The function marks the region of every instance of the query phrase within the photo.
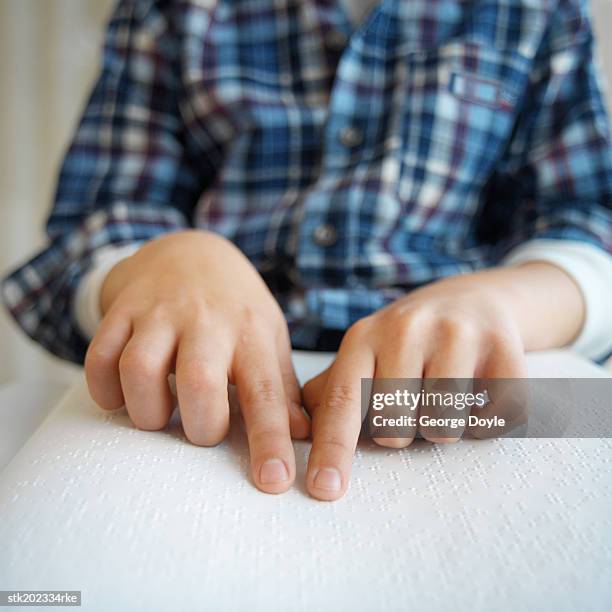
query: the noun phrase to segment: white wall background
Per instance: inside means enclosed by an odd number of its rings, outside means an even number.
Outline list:
[[[44,243],[43,223],[51,202],[57,170],[64,150],[97,72],[104,23],[115,0],[0,0],[0,274],[29,256]],[[29,341],[18,331],[4,311],[0,308],[0,384],[14,378],[41,378],[68,379],[75,375],[75,369],[49,356],[41,349]],[[600,57],[606,69],[608,83],[612,83],[612,41],[609,34],[612,27],[612,0],[594,0],[595,25],[600,35]],[[612,91],[607,98],[612,110]]]
[[[0,274],[25,259],[44,243],[43,224],[53,196],[55,178],[64,150],[97,71],[104,26],[114,0],[0,0]],[[4,310],[0,307],[0,384],[12,378],[67,378],[73,373],[73,368],[48,355],[18,330]]]

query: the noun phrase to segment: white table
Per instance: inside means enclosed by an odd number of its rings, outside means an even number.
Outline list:
[[[67,391],[69,385],[47,380],[40,380],[36,381],[14,381],[8,384],[0,386],[0,472],[44,420],[63,394]]]

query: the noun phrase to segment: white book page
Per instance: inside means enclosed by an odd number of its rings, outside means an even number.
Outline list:
[[[418,439],[409,449],[390,450],[365,442],[356,451],[349,492],[333,504],[309,498],[303,485],[309,442],[296,442],[297,482],[288,493],[276,496],[260,493],[249,480],[248,452],[243,426],[236,421],[226,442],[215,448],[200,448],[187,443],[177,422],[163,432],[136,431],[124,411],[112,414],[98,410],[82,384],[72,390],[0,475],[0,589],[44,589],[81,590],[85,610],[403,610],[605,610],[612,599],[612,443],[601,439],[513,439],[461,442],[451,445],[434,445]],[[586,376],[597,376],[599,371],[568,355],[530,357],[531,375],[566,376],[578,369]],[[296,362],[302,379],[326,366],[325,358],[299,355]]]

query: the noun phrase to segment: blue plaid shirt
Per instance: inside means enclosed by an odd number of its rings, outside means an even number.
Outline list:
[[[350,324],[417,286],[439,278],[496,265],[509,249],[532,238],[584,240],[612,253],[612,150],[587,5],[579,0],[382,0],[356,28],[338,0],[122,0],[118,5],[108,27],[102,71],[62,166],[53,210],[48,222],[49,246],[3,281],[3,296],[11,312],[27,333],[60,357],[81,362],[87,345],[76,326],[71,307],[77,285],[91,265],[94,253],[105,246],[145,241],[164,233],[194,226],[213,230],[234,241],[260,271],[286,312],[295,347],[313,348],[342,333]]]

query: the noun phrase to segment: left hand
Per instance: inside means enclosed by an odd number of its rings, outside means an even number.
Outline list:
[[[361,378],[526,378],[525,351],[569,341],[578,330],[583,317],[581,296],[578,289],[564,272],[549,264],[537,263],[515,268],[497,269],[444,279],[416,290],[383,309],[358,321],[346,332],[335,360],[329,368],[305,384],[303,391],[304,405],[312,416],[313,443],[307,473],[307,488],[317,499],[332,500],[341,497],[347,488],[351,463],[361,426]],[[409,446],[411,438],[376,439],[380,445],[398,447]],[[564,314],[551,313],[550,305],[555,290],[567,309]],[[442,441],[428,437],[426,432],[420,432],[427,440]]]

